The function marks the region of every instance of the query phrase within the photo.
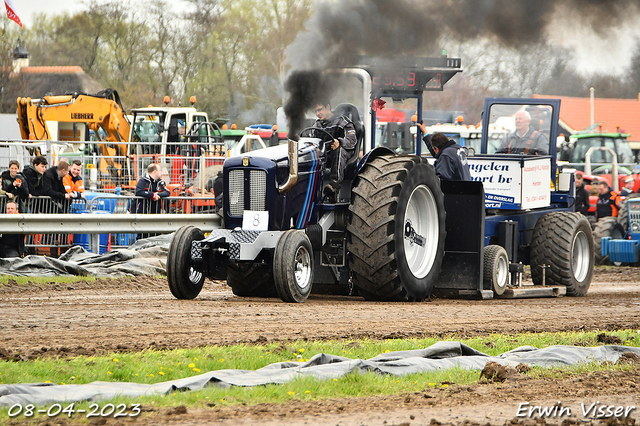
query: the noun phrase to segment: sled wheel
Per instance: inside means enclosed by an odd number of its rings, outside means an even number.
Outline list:
[[[273,273],[276,292],[283,301],[293,303],[293,302],[302,303],[307,299],[312,290],[314,261],[312,246],[307,236],[303,231],[297,230],[289,230],[282,235],[279,240],[274,253],[273,266]]]
[[[589,223],[587,219],[579,213],[561,212],[545,214],[537,222],[533,233],[531,247],[531,272],[534,285],[542,285],[542,266],[547,265],[545,281],[547,285],[564,285],[568,296],[584,296],[588,291],[592,277],[594,261],[594,243]]]
[[[347,225],[347,245],[354,284],[367,300],[419,301],[429,296],[437,281],[444,253],[445,227],[444,197],[434,167],[418,156],[380,156],[368,162],[358,176],[352,193],[351,216]]]
[[[172,240],[169,249],[167,260],[167,274],[170,291],[177,299],[193,299],[198,296],[203,286],[205,277],[204,275],[201,261],[192,261],[192,241],[201,241],[204,237],[200,229],[190,226],[183,226],[177,231]]]
[[[245,297],[272,297],[276,295],[271,269],[268,265],[260,263],[248,262],[239,262],[235,263],[231,262],[227,265],[227,284],[231,287],[232,291],[236,296]]]
[[[496,245],[489,245],[484,248],[483,266],[484,290],[493,290],[494,294],[499,296],[504,294],[509,280],[509,259],[506,251],[502,246]]]

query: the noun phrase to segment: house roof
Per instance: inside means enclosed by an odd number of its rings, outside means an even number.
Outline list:
[[[602,123],[602,132],[617,132],[619,126],[619,132],[631,134],[627,140],[636,142],[640,140],[640,101],[637,99],[626,99],[596,98],[594,101],[594,121],[597,123]],[[591,106],[589,98],[583,98],[560,96],[538,95],[533,95],[534,98],[556,98],[561,100],[560,116],[560,120],[572,129],[576,131],[583,130],[591,125]]]
[[[24,97],[39,98],[48,94],[61,95],[69,92],[90,93],[96,93],[105,88],[102,85],[87,74],[78,66],[32,66],[21,68],[19,73],[13,74],[10,83],[7,88],[11,95],[10,98],[15,100],[17,96]]]
[[[30,74],[73,74],[84,73],[81,67],[77,66],[29,66],[21,68],[21,73]]]

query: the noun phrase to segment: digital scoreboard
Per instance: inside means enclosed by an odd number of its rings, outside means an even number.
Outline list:
[[[425,91],[442,91],[444,84],[450,80],[455,74],[462,71],[459,58],[449,58],[443,55],[442,57],[426,58],[405,57],[393,58],[382,58],[359,57],[355,66],[364,69],[370,74],[374,92],[379,94],[390,93],[410,93],[415,94]]]

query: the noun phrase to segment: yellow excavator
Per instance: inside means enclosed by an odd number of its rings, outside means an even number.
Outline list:
[[[96,94],[72,93],[61,95],[48,96],[38,99],[23,97],[17,98],[17,118],[23,140],[37,141],[44,140],[67,141],[71,148],[68,153],[78,152],[88,144],[95,143],[96,152],[101,155],[100,169],[105,170],[113,177],[120,181],[125,178],[127,168],[122,159],[127,158],[129,154],[128,145],[117,142],[128,142],[131,126],[128,118],[123,108],[116,90],[106,89]]]
[[[48,96],[38,99],[25,98],[21,97],[17,99],[18,108],[17,112],[20,129],[23,139],[28,140],[80,140],[77,135],[71,138],[63,134],[57,135],[53,139],[46,121],[65,123],[84,123],[100,139],[99,135],[104,135],[104,140],[108,142],[117,142],[128,141],[130,130],[130,123],[122,107],[117,90],[107,89],[95,94],[71,93],[63,95]]]

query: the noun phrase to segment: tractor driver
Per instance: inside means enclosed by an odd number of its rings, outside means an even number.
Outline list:
[[[548,141],[544,134],[530,126],[531,118],[530,114],[525,110],[520,110],[515,115],[515,120],[516,130],[506,135],[496,153],[535,155],[548,155]]]
[[[347,117],[335,115],[331,110],[330,102],[326,99],[322,99],[315,105],[314,112],[318,118],[312,128],[322,129],[334,137],[331,141],[325,132],[315,132],[314,136],[319,138],[326,142],[332,142],[327,148],[327,164],[331,166],[331,180],[324,188],[324,192],[330,202],[336,202],[340,189],[340,185],[343,179],[347,161],[354,155],[357,142],[355,126]]]

